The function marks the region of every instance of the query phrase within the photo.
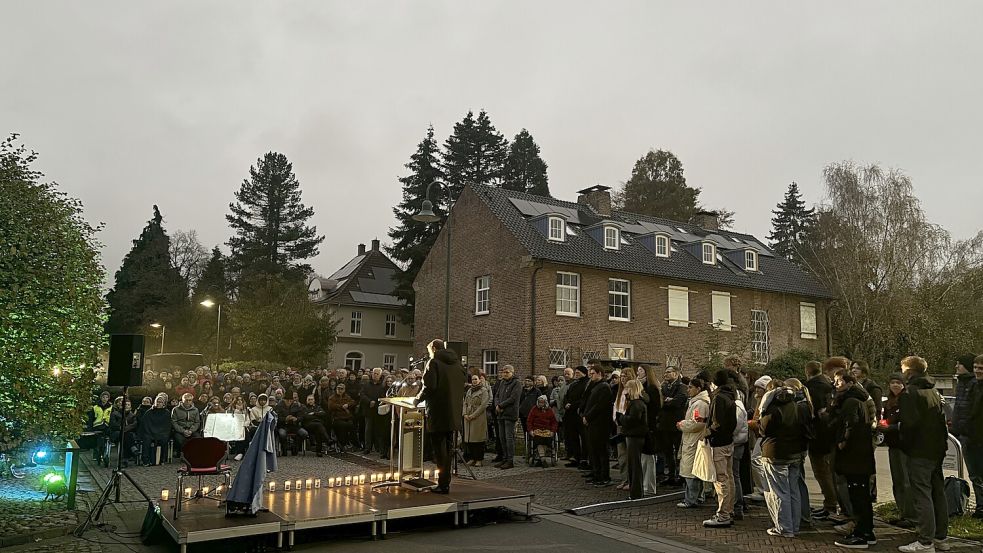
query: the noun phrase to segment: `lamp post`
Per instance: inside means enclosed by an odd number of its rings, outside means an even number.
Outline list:
[[[210,308],[216,305],[218,306],[217,313],[217,321],[216,344],[215,359],[213,369],[213,371],[217,371],[219,363],[220,339],[222,305],[221,303],[217,303],[209,299],[205,299],[199,303],[206,308]]]
[[[149,326],[153,328],[159,328],[161,331],[160,353],[162,354],[164,351],[164,342],[165,336],[166,326],[160,323],[151,323]]]
[[[449,224],[450,206],[449,204],[447,219],[445,223],[446,242],[445,281],[444,341],[449,341],[449,330],[450,326],[449,315],[450,298],[451,238],[451,230]],[[412,216],[413,221],[425,223],[434,223],[441,220],[440,216],[434,213],[433,208],[433,204],[430,199],[430,189],[435,184],[443,184],[445,188],[448,188],[446,184],[438,181],[433,181],[428,186],[426,190],[424,203],[423,201],[420,212]]]

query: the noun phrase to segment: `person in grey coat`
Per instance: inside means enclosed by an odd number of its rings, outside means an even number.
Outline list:
[[[200,436],[200,414],[198,408],[194,406],[194,396],[190,393],[185,393],[182,397],[182,402],[175,407],[171,413],[171,421],[175,443],[178,453],[181,452],[186,441],[194,437]]]
[[[463,435],[468,459],[467,464],[474,466],[482,466],[485,452],[485,443],[487,439],[487,407],[491,401],[491,391],[480,379],[479,374],[471,375],[471,382],[464,399],[464,430]]]
[[[514,366],[505,364],[501,371],[501,378],[497,384],[494,396],[494,402],[499,434],[502,438],[503,450],[503,460],[493,466],[503,469],[510,469],[514,467],[515,443],[515,426],[519,413],[519,405],[522,392],[521,384],[514,377]]]

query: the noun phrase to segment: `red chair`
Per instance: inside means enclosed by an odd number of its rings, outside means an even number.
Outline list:
[[[198,477],[198,487],[194,497],[201,497],[202,479],[206,476],[225,476],[225,490],[228,490],[231,483],[231,471],[229,465],[224,464],[228,456],[228,449],[226,443],[216,438],[192,438],[187,441],[183,447],[181,459],[184,464],[178,471],[177,498],[174,517],[176,519],[183,503],[186,499],[183,493],[183,481],[185,477]],[[217,495],[214,499],[222,501]]]

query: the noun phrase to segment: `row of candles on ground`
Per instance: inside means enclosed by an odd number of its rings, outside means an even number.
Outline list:
[[[363,485],[367,482],[372,484],[391,481],[400,479],[400,472],[394,473],[374,473],[370,475],[363,474],[359,475],[350,475],[343,477],[333,477],[327,479],[326,487],[330,488],[357,485]],[[298,491],[322,488],[322,478],[308,478],[304,480],[298,479],[293,481],[285,480],[283,484],[283,491]],[[430,479],[431,473],[435,481],[439,475],[439,470],[423,470],[423,479]],[[169,490],[165,489],[161,491],[161,501],[169,501]],[[193,494],[193,488],[184,488],[184,498],[191,498]],[[268,483],[268,492],[275,492],[277,488],[276,482],[272,481]],[[206,486],[201,489],[201,495],[208,496],[211,490]],[[215,491],[217,495],[221,495],[224,487],[220,485]]]

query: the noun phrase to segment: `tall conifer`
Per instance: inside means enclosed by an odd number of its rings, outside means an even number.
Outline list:
[[[500,186],[504,179],[505,162],[508,154],[508,141],[496,129],[483,109],[475,119],[473,112],[469,111],[462,121],[455,124],[453,134],[444,142],[443,171],[450,190],[450,197],[455,200],[468,183]]]
[[[508,154],[505,164],[505,176],[503,188],[530,193],[541,196],[550,196],[549,191],[547,172],[547,165],[540,156],[540,149],[527,129],[522,129],[515,137],[509,146]]]
[[[773,212],[774,216],[772,220],[773,229],[768,238],[775,253],[800,264],[802,260],[801,254],[803,244],[808,234],[814,226],[816,217],[814,209],[806,209],[796,182],[792,182],[789,186],[783,200]]]

